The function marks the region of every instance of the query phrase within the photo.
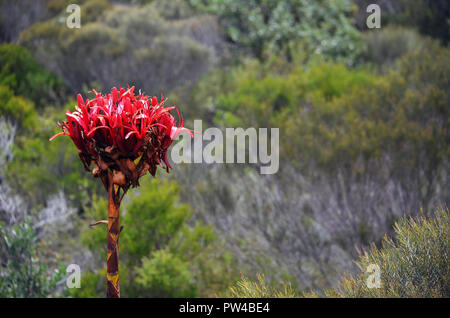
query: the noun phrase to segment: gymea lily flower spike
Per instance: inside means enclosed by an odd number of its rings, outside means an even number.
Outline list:
[[[118,242],[120,233],[123,227],[119,227],[119,210],[121,201],[128,189],[139,185],[139,178],[145,175],[147,171],[154,177],[158,166],[162,167],[169,172],[170,166],[167,160],[167,151],[172,142],[183,130],[187,130],[192,136],[192,132],[183,127],[183,121],[177,109],[179,120],[178,126],[170,113],[176,107],[165,107],[162,95],[160,101],[155,97],[150,97],[142,94],[134,95],[134,86],[126,90],[113,88],[110,94],[103,95],[93,90],[96,95],[93,100],[84,100],[79,93],[77,97],[78,105],[73,113],[66,111],[67,121],[57,125],[63,130],[49,139],[51,140],[61,135],[69,135],[78,150],[79,157],[88,172],[92,163],[92,175],[101,179],[109,197],[108,204],[108,221],[100,221],[93,224],[107,224],[107,285],[106,289],[107,297],[120,297]]]

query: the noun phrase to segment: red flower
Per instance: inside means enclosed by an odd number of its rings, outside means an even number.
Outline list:
[[[170,113],[176,107],[165,107],[162,95],[160,101],[155,97],[150,97],[142,94],[134,95],[134,86],[126,90],[113,88],[110,94],[102,95],[93,90],[96,95],[94,99],[84,101],[81,95],[77,96],[78,105],[73,113],[66,111],[67,121],[58,124],[63,131],[50,138],[51,140],[60,135],[69,135],[78,149],[79,157],[88,171],[91,163],[95,164],[93,175],[102,177],[106,170],[111,173],[122,172],[124,179],[120,185],[138,185],[138,178],[148,170],[154,176],[158,165],[165,164],[165,169],[169,171],[170,166],[167,160],[167,151],[172,142],[182,130],[188,130],[192,137],[192,132],[183,127],[183,120],[177,125],[175,119]],[[179,119],[181,117],[177,110]],[[138,163],[134,162],[139,158]]]

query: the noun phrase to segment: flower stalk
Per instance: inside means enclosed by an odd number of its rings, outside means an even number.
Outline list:
[[[119,273],[119,247],[118,242],[120,233],[119,226],[120,206],[120,202],[113,183],[112,182],[112,178],[110,178],[110,182],[108,186],[108,213],[107,236],[107,279],[106,294],[108,298],[120,298]]]
[[[78,105],[73,113],[67,111],[67,121],[57,125],[63,130],[49,140],[61,135],[69,135],[78,150],[78,154],[87,172],[93,164],[92,175],[101,180],[108,194],[108,219],[96,222],[90,225],[107,224],[107,271],[106,296],[110,298],[120,298],[119,273],[119,237],[123,226],[119,227],[120,204],[125,194],[129,188],[139,186],[139,178],[148,172],[154,177],[158,166],[163,167],[168,173],[170,168],[167,158],[167,151],[175,138],[184,130],[188,131],[192,137],[192,132],[183,127],[182,118],[178,125],[170,112],[176,107],[165,107],[162,95],[160,101],[155,97],[150,97],[142,94],[134,95],[134,86],[126,90],[113,88],[110,94],[103,95],[94,91],[96,97],[92,100],[84,100],[79,93],[77,97]]]

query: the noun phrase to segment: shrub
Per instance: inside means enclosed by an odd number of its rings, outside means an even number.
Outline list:
[[[143,185],[139,195],[133,196],[131,201],[126,207],[126,211],[122,222],[131,229],[124,232],[121,239],[122,247],[121,252],[129,255],[132,260],[138,260],[145,256],[149,256],[151,252],[166,246],[175,234],[179,232],[192,213],[186,205],[178,205],[177,202],[179,195],[179,188],[176,183],[170,183],[167,181],[159,182],[153,181]]]
[[[422,207],[426,210],[449,201],[449,136],[448,132],[449,104],[449,50],[427,39],[423,47],[414,48],[398,59],[394,68],[385,74],[378,74],[366,69],[350,69],[342,65],[329,63],[313,63],[303,66],[282,61],[246,62],[238,67],[221,70],[202,80],[193,92],[194,107],[203,102],[202,112],[215,119],[215,124],[224,127],[280,127],[280,171],[274,176],[259,176],[250,164],[241,169],[207,165],[192,165],[176,177],[185,186],[196,185],[185,198],[199,213],[198,217],[217,228],[232,248],[240,263],[250,264],[253,272],[263,272],[272,280],[269,268],[273,268],[276,275],[285,270],[296,278],[298,288],[320,288],[335,281],[337,271],[354,270],[352,260],[357,257],[356,247],[364,248],[371,242],[379,242],[385,233],[391,234],[393,224],[402,214],[415,214]],[[256,262],[259,257],[265,261]]]
[[[356,44],[359,40],[359,32],[353,27],[351,19],[352,11],[351,1],[344,0],[334,1],[319,1],[311,2],[299,0],[281,1],[261,1],[253,0],[244,2],[235,0],[225,2],[217,0],[202,1],[198,0],[191,0],[191,4],[199,10],[218,15],[231,41],[250,51],[258,58],[262,57],[264,49],[270,45],[278,49],[286,48],[286,43],[300,41],[306,45],[311,53],[322,53],[333,58],[345,60],[350,65],[358,52]]]
[[[192,19],[185,14],[181,4],[156,2],[143,6],[112,5],[103,0],[91,0],[81,4],[82,16],[82,28],[76,30],[67,28],[58,17],[34,25],[22,32],[19,42],[32,51],[35,58],[48,68],[58,74],[73,91],[80,91],[85,85],[90,86],[95,82],[97,90],[106,89],[116,85],[126,87],[127,83],[141,88],[148,93],[160,94],[161,91],[169,91],[178,86],[191,86],[202,75],[206,73],[215,60],[215,56],[220,54],[219,49],[222,42],[216,20],[205,15]],[[158,10],[166,10],[168,6],[167,17]],[[178,14],[181,19],[175,19]]]
[[[239,298],[292,298],[299,297],[289,283],[285,283],[280,287],[276,288],[271,286],[266,283],[264,279],[264,275],[257,275],[257,280],[255,281],[250,280],[244,277],[240,281],[236,282],[233,286],[229,287],[228,294],[227,292],[226,297]]]
[[[414,218],[405,216],[394,225],[395,233],[394,240],[385,236],[379,247],[372,243],[370,250],[361,255],[356,263],[362,273],[360,274],[344,276],[337,288],[323,291],[319,293],[313,292],[305,292],[298,294],[286,283],[279,287],[271,287],[266,284],[263,276],[259,275],[255,281],[244,278],[229,288],[227,296],[240,298],[245,297],[255,298],[266,297],[317,297],[321,295],[328,297],[354,297],[358,298],[377,297],[450,297],[450,269],[448,265],[450,247],[449,243],[450,231],[449,209],[437,208],[432,216],[418,216]],[[374,273],[369,266],[374,264],[379,266],[380,274],[380,289],[367,284],[370,274]],[[366,272],[369,268],[370,272]]]
[[[137,271],[136,283],[145,291],[138,296],[145,297],[151,297],[157,295],[160,297],[195,297],[198,293],[196,289],[195,283],[189,268],[190,264],[182,259],[179,255],[175,255],[164,250],[160,250],[152,253],[149,258],[146,257],[142,259],[142,265]]]
[[[365,46],[364,54],[362,56],[364,62],[369,62],[380,69],[386,69],[386,66],[392,66],[398,59],[414,49],[418,49],[426,45],[425,40],[417,33],[413,30],[399,27],[395,27],[389,26],[390,27],[385,27],[380,30],[374,30],[364,33],[363,41]]]
[[[285,127],[285,121],[284,114],[289,113],[289,116],[301,110],[304,104],[311,103],[320,111],[326,102],[369,86],[373,83],[375,77],[363,70],[350,70],[341,64],[324,64],[320,63],[309,68],[293,65],[288,72],[279,74],[275,71],[269,70],[269,73],[260,74],[254,71],[255,66],[251,65],[243,69],[233,70],[233,86],[226,92],[219,95],[216,101],[217,116],[215,123],[225,125],[237,125],[263,127]],[[226,118],[235,118],[239,121],[228,122]],[[262,66],[258,64],[257,68]]]
[[[123,218],[124,229],[120,238],[120,251],[123,261],[120,268],[121,272],[121,289],[126,297],[188,297],[211,296],[218,290],[223,290],[228,282],[234,278],[235,273],[231,257],[224,249],[211,227],[195,222],[191,219],[192,211],[185,205],[179,204],[179,188],[176,183],[165,180],[154,179],[150,181],[141,179],[140,195],[130,196],[130,201],[125,204]],[[102,249],[106,252],[103,232],[90,229],[84,232],[82,236],[83,243],[92,251]],[[104,199],[93,198],[93,208],[87,213],[91,222],[103,218],[107,209],[107,203]],[[89,283],[83,288],[83,278],[81,290],[72,292],[72,296],[95,295],[102,295],[104,286],[97,283],[93,284]],[[102,268],[103,262],[101,258],[96,261],[94,268]],[[101,275],[101,271],[95,270],[90,272],[89,277]]]
[[[439,177],[448,161],[448,134],[446,129],[450,99],[447,87],[450,85],[448,76],[450,61],[450,51],[429,40],[425,45],[414,49],[398,60],[395,71],[385,75],[374,75],[366,70],[350,69],[338,64],[320,64],[304,67],[292,65],[291,70],[281,74],[274,71],[258,74],[252,67],[237,69],[231,72],[232,85],[224,93],[219,93],[214,103],[216,113],[215,123],[224,126],[263,127],[280,127],[281,145],[280,153],[291,159],[295,159],[295,164],[304,171],[317,167],[323,171],[336,173],[341,168],[361,176],[369,171],[377,160],[392,160],[390,175],[404,185],[418,186],[413,192],[420,195],[420,201],[427,205],[432,198],[435,182],[445,182],[445,177]],[[411,171],[421,171],[418,175]]]
[[[13,91],[15,95],[19,95],[27,98],[33,101],[38,108],[42,108],[49,103],[55,103],[60,101],[65,97],[66,89],[61,80],[53,74],[38,64],[27,50],[19,45],[9,44],[2,44],[0,47],[0,85],[8,86]]]
[[[55,289],[64,277],[63,267],[51,271],[44,262],[39,261],[37,250],[37,238],[35,232],[27,220],[24,222],[16,225],[10,229],[0,226],[1,244],[6,246],[5,262],[0,268],[0,297],[12,297],[16,298],[21,297],[29,298],[34,297],[50,297],[55,291]]]
[[[27,118],[34,123],[30,127],[34,129],[22,130],[23,134],[15,140],[13,148],[14,160],[8,163],[5,175],[11,187],[19,194],[27,198],[27,203],[30,208],[37,209],[45,205],[48,195],[54,193],[59,189],[64,189],[71,203],[82,212],[93,193],[99,193],[103,191],[103,186],[86,174],[83,166],[79,164],[78,151],[68,143],[58,138],[49,144],[48,139],[55,134],[54,122],[63,119],[52,107],[41,111],[44,116],[37,116],[34,111]],[[67,104],[61,107],[61,110],[73,108],[74,101],[70,99]],[[20,114],[19,109],[20,104],[14,103],[16,117]],[[2,104],[0,101],[0,109]]]
[[[36,125],[37,115],[32,102],[20,96],[16,96],[13,91],[6,86],[0,85],[0,113],[2,117],[18,125],[22,132],[25,131],[32,131]]]
[[[190,6],[188,1],[180,0],[153,0],[152,4],[161,14],[165,19],[172,20],[177,20],[184,19],[194,16],[194,11]]]
[[[396,237],[392,240],[386,236],[383,240],[379,249],[373,243],[370,250],[362,255],[356,263],[363,274],[344,277],[338,289],[326,291],[326,295],[333,297],[450,297],[450,277],[449,258],[450,246],[449,242],[450,232],[449,209],[438,208],[434,213],[434,217],[419,216],[415,218],[405,217],[394,225]],[[369,288],[367,284],[368,277],[365,272],[370,264],[378,264],[381,275],[381,288]]]

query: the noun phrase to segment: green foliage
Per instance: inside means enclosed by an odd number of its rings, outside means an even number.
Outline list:
[[[0,47],[0,85],[7,86],[13,91],[15,95],[19,95],[27,98],[33,101],[39,109],[49,103],[59,102],[65,93],[65,88],[61,80],[53,74],[38,64],[27,50],[19,45],[11,44],[2,44]]]
[[[278,1],[259,1],[255,0],[242,2],[235,0],[231,1],[209,0],[205,1],[199,0],[191,0],[192,5],[199,10],[217,14],[220,18],[231,40],[245,48],[250,49],[257,57],[261,57],[266,46],[273,46],[277,49],[283,49],[288,42],[303,42],[308,48],[309,52],[323,54],[337,59],[341,59],[351,64],[357,53],[357,43],[359,39],[359,33],[353,26],[351,21],[352,9],[351,1],[346,0],[330,1],[310,1],[300,0]]]
[[[179,187],[174,183],[167,180],[154,179],[150,181],[142,179],[140,188],[129,196],[129,202],[122,207],[121,223],[125,226],[120,238],[120,249],[121,261],[120,265],[121,289],[124,296],[129,297],[196,297],[200,295],[211,295],[219,290],[223,290],[230,279],[234,278],[234,272],[231,255],[218,249],[221,245],[211,227],[199,223],[189,225],[192,212],[187,206],[179,204]],[[104,256],[106,252],[105,232],[97,228],[88,230],[82,234],[82,241],[97,257],[96,261],[100,266],[104,266]],[[105,218],[107,210],[107,204],[105,200],[94,197],[94,204],[88,216],[91,222]],[[97,294],[102,295],[104,288],[98,289],[98,284],[89,283],[83,286],[83,280],[81,291],[74,291],[74,296]],[[95,274],[91,272],[90,277]],[[105,282],[102,276],[101,281]]]
[[[159,297],[194,297],[198,295],[193,277],[189,269],[190,264],[179,256],[163,250],[159,250],[152,253],[149,258],[145,257],[142,260],[142,266],[137,269],[137,273],[136,282],[145,292],[139,296],[143,297],[151,297],[155,295]]]
[[[209,124],[230,127],[280,127],[280,159],[313,184],[323,172],[330,184],[337,180],[351,190],[360,180],[368,180],[367,196],[385,185],[376,178],[383,176],[392,185],[403,185],[398,192],[402,211],[415,204],[427,205],[434,192],[440,192],[441,203],[448,200],[449,117],[450,51],[411,29],[392,25],[415,26],[420,32],[448,42],[448,28],[444,28],[447,3],[439,0],[386,1],[394,10],[383,10],[382,29],[360,33],[352,25],[353,6],[350,0],[328,1],[291,0],[287,1],[149,0],[132,1],[80,0],[82,29],[68,29],[65,24],[67,0],[48,0],[45,15],[14,29],[18,32],[29,25],[17,41],[25,47],[13,44],[0,44],[0,115],[18,125],[13,152],[14,160],[2,168],[2,178],[14,194],[21,196],[34,216],[47,204],[48,197],[61,189],[78,212],[74,219],[74,231],[44,243],[57,248],[60,258],[69,249],[88,255],[90,270],[83,270],[81,288],[68,291],[72,297],[103,297],[105,288],[106,230],[100,225],[91,230],[87,224],[107,218],[107,207],[101,183],[84,170],[69,138],[58,138],[50,143],[47,139],[56,132],[55,122],[61,120],[65,109],[73,109],[74,100],[63,101],[67,94],[66,85],[73,91],[99,90],[129,83],[151,94],[169,93],[169,103],[181,106],[189,127],[191,118],[201,118]],[[236,283],[236,261],[211,226],[198,221],[204,217],[213,224],[220,204],[194,192],[192,203],[207,211],[199,217],[186,205],[180,203],[180,190],[176,183],[165,180],[143,180],[140,188],[129,192],[123,202],[120,221],[124,226],[120,241],[120,273],[122,297],[194,297],[221,294],[233,297],[296,297],[295,287],[258,276],[255,282],[245,278]],[[448,296],[448,211],[440,211],[435,219],[402,220],[396,227],[397,239],[386,239],[360,258],[359,264],[364,271],[369,261],[382,265],[383,289],[371,291],[364,286],[365,275],[353,276],[344,280],[341,289],[326,292],[330,296]],[[29,224],[22,224],[12,228],[2,227],[0,296],[41,297],[52,295],[59,273],[50,271]],[[283,205],[300,191],[305,207],[295,207],[314,227],[317,215],[310,213],[309,197],[315,195],[300,188],[258,204],[238,205],[230,200],[228,179],[209,174],[200,184],[184,191],[200,191],[211,186],[227,209],[239,209],[249,214],[261,207]],[[380,228],[390,228],[401,211],[391,214],[384,210],[399,208],[390,203],[374,207],[376,218],[387,222],[377,226],[364,220],[369,213],[343,192],[330,187],[330,194],[344,201],[351,201],[358,211],[347,208],[362,241],[380,243]],[[311,265],[301,251],[302,266],[315,273],[331,267],[332,262],[322,267],[329,246],[345,246],[339,239],[310,236],[309,241],[319,256]],[[250,244],[241,250],[252,250],[250,273],[261,267],[266,275],[289,276],[289,268],[267,268],[280,262],[258,251]],[[331,285],[332,274],[311,278],[311,286]],[[277,194],[286,176],[278,175],[266,184]],[[241,49],[227,52],[219,22],[223,26],[231,48]],[[220,66],[190,89],[218,61]],[[386,187],[385,193],[387,202],[398,195]],[[267,228],[283,229],[275,219]],[[279,251],[273,242],[265,241],[269,250]],[[191,178],[188,172],[180,169],[181,178]],[[245,58],[248,51],[260,59]],[[243,255],[236,253],[241,267]],[[244,240],[230,244],[249,244]]]
[[[55,289],[64,277],[64,272],[62,264],[59,269],[50,270],[45,263],[40,261],[37,252],[38,243],[35,232],[31,226],[28,219],[24,222],[16,225],[9,229],[4,226],[0,226],[1,240],[1,244],[6,246],[6,261],[0,268],[0,297],[22,297],[26,298],[37,297],[48,297],[54,295]]]
[[[249,64],[245,69],[237,69],[232,73],[233,85],[229,91],[218,96],[216,102],[217,113],[216,123],[226,125],[233,125],[264,127],[282,127],[281,122],[285,120],[281,115],[287,112],[291,113],[298,111],[304,103],[309,102],[320,104],[372,84],[376,78],[368,72],[363,70],[350,70],[339,64],[318,64],[307,69],[299,66],[293,66],[289,71],[280,73],[275,69],[270,69],[266,72],[258,70],[265,67],[258,64]],[[273,116],[267,116],[268,112]]]
[[[379,297],[383,298],[390,297],[449,297],[450,291],[450,273],[448,264],[450,247],[449,243],[450,229],[449,209],[438,208],[432,216],[404,217],[394,224],[395,234],[394,240],[385,236],[379,247],[372,243],[370,250],[361,255],[356,263],[362,274],[344,276],[337,288],[323,291],[325,297],[347,297],[354,298]],[[307,292],[298,294],[286,283],[279,288],[269,287],[260,274],[255,281],[244,278],[231,287],[226,295],[239,298],[246,297],[254,298],[269,297],[318,297],[323,293]],[[366,272],[372,264],[378,265],[380,270],[380,288],[369,288],[367,284],[369,277],[374,272]]]
[[[412,29],[388,26],[389,27],[384,27],[380,30],[372,31],[365,33],[363,38],[365,47],[364,54],[361,55],[364,62],[369,62],[381,69],[387,66],[391,66],[400,58],[409,52],[427,45],[425,39]]]
[[[110,10],[111,10],[112,6],[109,2],[108,0],[88,0],[83,3],[81,10],[82,23],[94,22],[95,21],[101,17],[105,11]]]
[[[450,297],[449,245],[450,227],[449,210],[440,208],[435,211],[433,217],[420,216],[415,218],[404,218],[395,224],[395,238],[391,239],[386,236],[378,249],[373,243],[370,250],[362,255],[357,264],[363,274],[345,277],[338,289],[326,291],[327,296],[336,297]],[[370,264],[375,264],[379,266],[381,275],[381,288],[369,288],[366,283],[368,278],[366,271]]]
[[[295,159],[298,166],[314,164],[328,171],[343,165],[351,166],[359,160],[373,160],[389,153],[395,162],[394,166],[403,168],[393,170],[405,172],[407,166],[413,170],[427,162],[426,167],[437,169],[447,156],[449,139],[446,128],[448,124],[450,99],[448,94],[449,80],[450,51],[429,40],[426,45],[413,50],[398,60],[396,72],[381,76],[372,74],[367,70],[350,69],[338,64],[314,64],[308,67],[292,65],[290,71],[278,66],[273,69],[264,64],[257,63],[228,72],[228,89],[218,95],[213,103],[216,110],[215,123],[223,126],[262,127],[280,127],[281,153]],[[430,169],[428,177],[433,178],[434,173]],[[402,158],[410,158],[406,164]]]
[[[59,114],[49,109],[36,119],[36,124],[39,120],[39,125],[33,132],[19,137],[13,147],[14,156],[15,160],[9,163],[6,175],[10,185],[17,193],[26,197],[33,208],[37,209],[43,206],[48,195],[56,192],[60,189],[64,191],[72,204],[83,211],[93,193],[103,192],[103,188],[80,164],[77,151],[72,142],[69,138],[58,137],[50,143],[48,139],[58,130],[54,123],[61,119],[62,109]],[[68,104],[73,107],[73,101]]]
[[[449,124],[445,118],[449,118],[448,105],[450,101],[448,93],[448,78],[444,75],[448,70],[450,51],[430,45],[426,49],[409,54],[400,61],[397,74],[393,73],[373,80],[371,86],[367,85],[365,89],[354,90],[342,96],[323,101],[311,99],[313,107],[287,111],[279,122],[280,127],[285,127],[285,149],[294,157],[296,153],[294,146],[301,150],[301,155],[305,162],[315,162],[324,169],[333,170],[338,166],[351,165],[362,173],[370,166],[370,162],[388,156],[392,161],[391,175],[395,178],[399,177],[404,180],[402,173],[410,174],[424,168],[429,169],[421,183],[428,187],[448,155],[448,134],[445,127]],[[358,168],[353,164],[362,159]],[[405,163],[404,158],[409,158]]]
[[[6,86],[0,85],[0,112],[1,116],[10,121],[18,125],[21,131],[32,131],[36,125],[37,115],[32,102],[20,96],[16,96],[12,90]]]
[[[82,20],[82,28],[76,30],[67,28],[64,22],[66,12],[62,11],[60,15],[49,20],[34,25],[22,32],[19,42],[32,51],[37,60],[49,67],[54,68],[68,86],[74,91],[80,91],[84,85],[91,87],[94,82],[99,84],[98,90],[120,85],[125,87],[128,83],[146,91],[155,94],[194,82],[205,73],[214,61],[215,51],[220,45],[221,39],[217,37],[218,30],[214,19],[205,15],[192,19],[181,2],[157,2],[142,6],[111,5],[107,0],[90,0],[81,4]]]
[[[250,280],[244,277],[234,285],[230,287],[226,296],[234,298],[294,298],[299,297],[289,283],[283,283],[281,287],[276,288],[269,285],[265,282],[263,275],[257,275],[257,280],[255,281]]]
[[[121,242],[124,247],[121,253],[127,253],[132,259],[140,259],[145,256],[149,256],[150,251],[157,250],[166,245],[172,239],[173,235],[179,231],[185,223],[191,214],[191,212],[186,205],[176,205],[179,198],[179,189],[176,184],[165,181],[160,182],[152,181],[140,188],[138,193],[131,197],[131,201],[126,208],[126,212],[123,218],[123,224],[133,229],[122,236]]]
[[[177,20],[189,18],[193,16],[194,14],[193,10],[190,5],[188,1],[182,0],[153,0],[151,2],[153,7],[155,7],[165,19],[172,20]]]
[[[101,269],[95,272],[91,271],[83,272],[81,276],[80,288],[73,288],[68,290],[68,294],[72,297],[77,298],[99,298],[104,297],[105,285],[106,267],[105,269]]]

